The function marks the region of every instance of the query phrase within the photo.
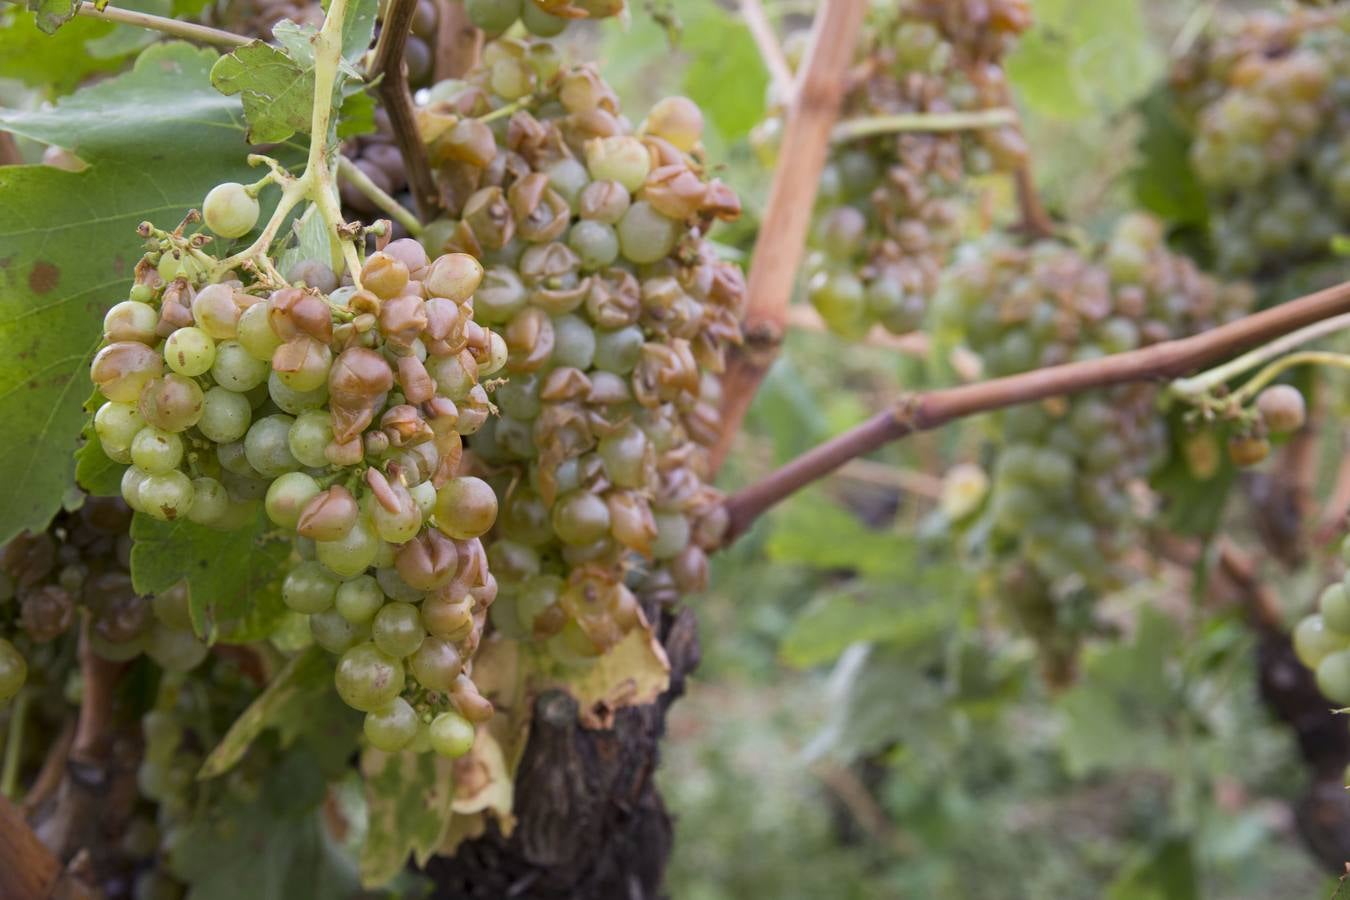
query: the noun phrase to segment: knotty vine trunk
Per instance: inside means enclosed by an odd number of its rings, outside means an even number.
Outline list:
[[[425,871],[435,880],[437,900],[483,900],[519,897],[534,900],[652,900],[661,896],[664,873],[673,843],[673,824],[654,782],[660,759],[659,746],[670,705],[683,694],[686,676],[698,665],[700,653],[695,616],[688,609],[660,613],[658,634],[671,662],[671,687],[653,704],[620,710],[612,730],[587,730],[578,725],[576,701],[561,692],[546,693],[536,698],[530,738],[516,778],[516,829],[507,838],[492,824],[484,836],[461,844],[455,856],[432,859]]]

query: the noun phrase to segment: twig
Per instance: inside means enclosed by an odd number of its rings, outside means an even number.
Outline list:
[[[997,107],[978,111],[942,113],[906,113],[848,119],[837,124],[831,132],[831,141],[840,143],[882,134],[906,132],[943,132],[976,130],[1018,123],[1017,111],[1009,108]]]
[[[728,542],[741,535],[758,516],[782,500],[851,460],[917,431],[929,430],[966,416],[1035,401],[1123,383],[1173,378],[1310,324],[1350,310],[1350,282],[1346,282],[1197,335],[1096,359],[1040,369],[1010,376],[908,396],[862,424],[818,446],[728,498]]]
[[[338,174],[352,185],[379,208],[404,227],[411,236],[416,237],[422,233],[422,226],[414,214],[405,208],[393,197],[378,186],[359,168],[344,156],[339,158]]]
[[[58,788],[65,773],[65,764],[74,740],[76,724],[75,718],[68,718],[55,742],[47,748],[47,756],[23,799],[22,806],[25,814],[31,814],[49,799]]]
[[[9,726],[6,732],[3,763],[0,767],[0,795],[10,800],[17,799],[19,767],[29,705],[31,701],[31,691],[21,690],[13,703],[10,711]]]
[[[867,5],[863,0],[826,0],[813,25],[810,41],[788,116],[781,151],[762,220],[772,226],[760,229],[748,278],[748,307],[744,322],[745,344],[730,356],[724,382],[723,429],[711,455],[716,469],[726,457],[757,388],[777,355],[783,336],[791,292],[802,253],[819,180],[827,158],[830,131],[838,115],[846,83],[846,75]]]
[[[93,2],[81,2],[76,10],[77,15],[143,28],[198,43],[229,47],[240,47],[253,42],[252,38],[194,23],[108,6],[100,8]],[[17,2],[17,0],[5,0],[5,2]]]
[[[1291,332],[1223,364],[1189,378],[1178,379],[1170,387],[1171,393],[1184,399],[1195,400],[1232,379],[1313,340],[1350,328],[1350,313],[1331,317]]]
[[[483,35],[469,20],[463,0],[441,0],[438,4],[438,26],[434,67],[434,76],[436,81],[454,78],[460,78],[477,64],[483,41]]]
[[[41,843],[22,817],[18,809],[5,798],[0,797],[0,898],[48,898],[60,875],[60,864],[48,849]]]
[[[777,100],[784,104],[790,104],[795,90],[794,76],[772,27],[759,0],[740,0],[740,10],[770,77]]]
[[[1029,157],[1018,166],[1014,174],[1014,180],[1019,216],[1018,229],[1029,235],[1039,237],[1048,237],[1054,234],[1054,225],[1042,202],[1036,187]]]
[[[440,195],[432,175],[428,155],[419,135],[415,117],[415,109],[403,62],[404,52],[418,0],[391,0],[387,7],[380,37],[368,74],[368,80],[372,83],[379,79],[379,87],[403,161],[412,195],[422,220],[431,220],[441,205]]]

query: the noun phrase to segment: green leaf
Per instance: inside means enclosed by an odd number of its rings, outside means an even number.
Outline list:
[[[27,8],[34,13],[36,23],[39,29],[48,34],[54,33],[65,23],[75,16],[80,0],[28,0]]]
[[[849,593],[831,593],[820,596],[796,620],[780,645],[780,656],[787,665],[804,668],[833,661],[850,645],[861,642],[886,643],[901,648],[916,646],[939,635],[954,623],[960,608],[940,592],[930,592],[925,588],[903,596],[874,584],[871,599],[865,600]]]
[[[176,837],[168,865],[175,876],[190,885],[189,900],[329,900],[356,896],[359,888],[348,861],[323,826],[322,807],[327,790],[312,749],[302,743],[269,767],[256,792],[225,792],[218,801],[196,809],[193,817]]]
[[[159,40],[160,35],[149,29],[119,24],[112,32],[102,37],[86,42],[85,46],[88,53],[97,58],[120,59],[139,51]],[[125,9],[168,17],[172,12],[172,0],[119,0],[118,6]]]
[[[76,454],[76,464],[75,477],[77,483],[86,491],[97,496],[121,496],[121,481],[127,466],[108,459],[90,424],[83,433],[84,442]]]
[[[307,133],[310,125],[315,86],[312,58],[306,68],[286,52],[259,41],[255,41],[220,58],[210,72],[211,83],[224,95],[240,95],[248,124],[247,139],[253,144],[283,141],[297,133]]]
[[[259,735],[267,728],[274,728],[282,732],[282,747],[287,746],[304,731],[296,724],[308,718],[307,712],[326,699],[323,695],[333,695],[332,684],[333,664],[327,653],[315,645],[290,660],[273,678],[264,690],[235,721],[225,735],[203,762],[198,778],[209,779],[225,773],[241,759]]]
[[[1208,207],[1204,192],[1190,161],[1190,136],[1172,101],[1172,94],[1164,87],[1160,87],[1147,95],[1137,106],[1144,128],[1138,142],[1139,163],[1131,173],[1135,197],[1141,205],[1174,225],[1206,226]]]
[[[354,0],[349,3],[343,25],[341,39],[343,58],[349,61],[355,61],[369,48],[374,32],[375,25],[379,10],[379,0]]]
[[[74,476],[74,454],[85,419],[81,403],[88,390],[87,367],[101,339],[101,317],[108,307],[124,298],[142,248],[134,228],[145,219],[173,225],[215,184],[225,180],[251,181],[239,102],[219,95],[209,85],[209,70],[217,54],[172,41],[147,48],[130,71],[83,89],[50,107],[27,111],[0,110],[0,128],[70,150],[90,164],[83,172],[73,173],[46,166],[0,167],[0,343],[7,351],[0,365],[0,419],[13,429],[0,451],[0,466],[13,479],[0,513],[0,542],[26,528],[43,529]]]
[[[117,69],[124,60],[94,57],[86,49],[86,43],[106,37],[120,28],[111,23],[88,18],[78,18],[68,23],[54,35],[45,34],[37,28],[30,13],[20,4],[0,3],[0,78],[12,78],[56,95],[67,93],[93,74]]]
[[[820,569],[844,569],[879,578],[909,579],[915,571],[915,547],[912,539],[895,533],[870,530],[848,511],[829,501],[817,491],[807,491],[792,498],[771,518],[773,529],[765,550],[774,561],[805,564]]]
[[[336,134],[339,139],[345,139],[357,136],[374,133],[376,129],[375,117],[376,105],[374,99],[362,89],[348,94],[344,99],[339,111]]]
[[[362,770],[366,777],[369,829],[360,862],[361,881],[369,887],[382,885],[404,868],[411,854],[424,860],[439,847],[449,826],[454,798],[454,787],[451,772],[452,763],[435,754],[407,752],[389,755],[370,749],[362,756]]]
[[[1195,900],[1201,896],[1193,846],[1189,835],[1175,835],[1162,840],[1153,846],[1145,848],[1122,867],[1116,878],[1106,887],[1105,900]]]
[[[745,137],[763,116],[768,76],[750,31],[741,17],[717,4],[704,1],[680,9],[686,24],[678,45],[690,58],[684,69],[684,89],[701,107],[724,141],[732,141]]]
[[[250,526],[231,531],[217,531],[182,520],[167,523],[139,513],[134,517],[130,533],[134,541],[131,557],[132,582],[139,593],[152,595],[169,589],[184,578],[188,580],[191,613],[195,630],[205,639],[241,642],[258,639],[269,634],[286,611],[280,597],[280,586],[291,543],[272,534],[270,525],[260,511]]]

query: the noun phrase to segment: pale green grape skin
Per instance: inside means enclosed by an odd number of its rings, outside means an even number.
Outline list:
[[[568,20],[562,17],[549,14],[529,0],[525,0],[521,5],[521,20],[525,28],[532,34],[544,38],[556,36],[562,32],[566,27]]]
[[[245,395],[215,385],[205,393],[203,400],[203,412],[196,426],[201,434],[217,444],[225,444],[239,441],[247,432],[252,420],[252,407]]]
[[[601,539],[609,533],[611,523],[608,507],[603,499],[586,490],[577,490],[560,497],[554,506],[551,519],[554,531],[564,543],[575,545],[585,545]]]
[[[471,22],[492,37],[506,30],[520,17],[523,5],[531,0],[466,0],[465,9]]]
[[[1331,653],[1350,647],[1350,637],[1343,637],[1327,629],[1320,614],[1313,614],[1303,618],[1294,629],[1292,638],[1295,654],[1303,665],[1310,669],[1315,669],[1320,662]]]
[[[166,473],[175,470],[183,459],[184,447],[181,437],[177,434],[150,426],[144,426],[136,435],[131,444],[130,457],[133,464],[147,473],[153,475]]]
[[[235,182],[224,182],[212,188],[203,201],[202,213],[206,226],[219,236],[232,239],[242,237],[254,228],[260,215],[260,205],[257,199],[249,195],[243,185]]]
[[[363,731],[370,744],[378,750],[388,753],[395,753],[404,750],[417,735],[420,723],[414,710],[402,697],[396,697],[390,704],[368,712],[363,723]]]
[[[205,658],[209,648],[189,630],[174,629],[158,623],[151,629],[146,642],[145,653],[168,672],[187,672],[199,665]]]
[[[437,497],[437,492],[432,482],[428,480],[415,485],[408,489],[424,520],[433,514]]]
[[[394,602],[384,605],[375,616],[371,626],[372,639],[379,649],[395,658],[405,658],[416,652],[426,636],[418,608],[410,603]]]
[[[617,231],[621,250],[625,258],[635,263],[642,264],[655,262],[667,256],[675,247],[681,231],[680,223],[660,214],[645,201],[640,200],[632,204],[618,224]]]
[[[471,750],[475,739],[476,730],[468,720],[454,712],[445,712],[435,717],[430,724],[430,735],[432,750],[441,756],[450,759],[455,759],[464,755]]]
[[[669,559],[675,557],[687,546],[690,536],[690,529],[688,521],[684,515],[679,513],[658,513],[654,516],[657,527],[657,536],[652,545],[652,554],[655,559]]]
[[[211,375],[218,385],[229,390],[241,393],[251,390],[264,382],[270,370],[268,363],[252,356],[237,340],[226,340],[219,343],[216,348],[216,357],[211,369]]]
[[[282,598],[287,607],[297,612],[311,615],[324,612],[333,606],[340,581],[328,572],[323,565],[316,561],[306,561],[300,563],[287,574],[282,584]]]
[[[264,363],[270,363],[276,349],[282,342],[272,329],[268,319],[268,303],[255,303],[244,310],[237,325],[237,341],[252,358]]]
[[[121,481],[121,491],[124,501],[134,510],[144,512],[140,499],[140,489],[145,480],[149,478],[149,474],[133,465],[124,472]]]
[[[144,421],[136,404],[107,401],[99,408],[95,415],[94,421],[95,431],[106,454],[116,462],[126,463],[131,461],[130,451],[134,438],[144,426]]]
[[[109,309],[104,318],[104,337],[107,342],[124,341],[133,341],[153,346],[158,341],[157,330],[159,319],[159,313],[154,307],[146,303],[133,300],[128,300],[117,303]]]
[[[289,472],[278,477],[269,485],[264,502],[264,508],[270,520],[281,527],[294,530],[306,504],[320,492],[320,487],[313,477],[302,472]]]
[[[335,675],[335,685],[339,695],[345,703],[355,709],[366,712],[383,707],[390,703],[402,692],[404,685],[404,670],[400,661],[382,652],[372,643],[363,643],[346,651],[339,661]]]
[[[291,454],[304,466],[312,468],[323,468],[329,464],[324,451],[332,440],[332,416],[326,412],[312,409],[301,412],[289,428],[287,441]]]
[[[184,327],[176,330],[166,339],[163,350],[166,362],[170,369],[181,375],[192,377],[201,375],[209,371],[215,360],[216,353],[214,340],[204,331],[195,327]]]
[[[274,373],[281,382],[298,394],[311,394],[326,389],[332,362],[332,352],[326,344],[314,342],[311,346],[317,348],[318,356],[308,355],[299,369],[292,371],[275,371]]]
[[[1350,593],[1342,583],[1336,583],[1327,587],[1319,597],[1319,609],[1324,625],[1331,631],[1350,639]]]
[[[280,374],[274,371],[268,377],[268,393],[273,402],[286,413],[297,415],[307,411],[315,411],[326,405],[328,398],[328,390],[326,382],[314,390],[300,391],[294,389],[281,379]]]
[[[414,538],[422,527],[422,514],[416,503],[410,503],[392,513],[377,501],[371,505],[371,520],[377,535],[383,540],[391,544],[402,544]]]
[[[354,625],[335,611],[329,610],[309,616],[309,627],[315,643],[330,653],[341,654],[357,644],[369,639],[370,635],[367,627]]]
[[[636,366],[639,361],[644,340],[641,329],[636,326],[629,326],[612,331],[601,331],[596,334],[596,343],[594,357],[595,368],[616,374],[623,375],[630,373]]]
[[[413,675],[419,684],[428,690],[441,691],[449,691],[463,668],[462,656],[452,642],[446,638],[434,635],[426,637],[409,659],[409,665]]]
[[[194,496],[194,491],[191,480],[180,470],[157,474],[150,474],[140,486],[138,496],[144,512],[156,518],[167,521],[171,521],[186,515],[192,504]]]
[[[463,476],[452,479],[439,489],[435,509],[437,527],[452,539],[463,540],[477,537],[487,532],[496,520],[498,504],[492,488],[483,480],[472,476]]]
[[[203,476],[193,480],[194,498],[188,513],[189,520],[199,525],[212,526],[220,524],[228,517],[230,509],[230,500],[225,489],[217,479]]]
[[[1316,680],[1318,688],[1329,701],[1343,707],[1350,705],[1350,650],[1339,650],[1325,656],[1316,666]]]
[[[295,420],[290,416],[275,414],[259,420],[251,425],[244,439],[245,454],[250,466],[263,476],[275,477],[300,468],[300,463],[290,451],[288,441],[290,428]]]
[[[348,578],[361,574],[374,563],[383,543],[374,532],[368,521],[358,518],[356,523],[344,538],[332,541],[316,541],[316,559],[342,578]]]
[[[551,360],[554,365],[572,367],[585,371],[591,367],[595,358],[596,342],[595,333],[591,326],[578,316],[569,314],[557,317],[553,320],[555,335],[555,347]]]
[[[602,268],[611,264],[618,258],[620,249],[618,235],[613,227],[604,223],[592,220],[582,220],[574,224],[568,236],[568,245],[580,256],[583,269],[590,270]]]
[[[7,701],[17,695],[27,679],[27,663],[14,645],[4,638],[0,638],[0,703]]]
[[[354,579],[344,582],[338,587],[335,601],[337,612],[354,625],[368,625],[373,619],[385,602],[385,597],[374,577],[367,575],[360,575]]]

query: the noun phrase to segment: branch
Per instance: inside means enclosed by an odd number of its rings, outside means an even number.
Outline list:
[[[795,90],[794,76],[783,53],[782,48],[766,15],[760,0],[740,0],[740,10],[770,77],[777,99],[784,104],[791,104]]]
[[[49,896],[60,876],[60,863],[38,839],[24,820],[18,809],[5,798],[0,797],[0,897],[13,898],[44,898]]]
[[[1179,379],[1170,388],[1172,393],[1186,400],[1194,401],[1237,376],[1316,339],[1350,328],[1350,313],[1326,319],[1284,335],[1279,338],[1212,369],[1190,378]]]
[[[372,83],[379,79],[379,90],[390,118],[391,126],[402,156],[410,188],[420,215],[425,220],[432,218],[441,205],[440,194],[432,175],[428,156],[418,131],[413,100],[403,63],[404,52],[418,0],[391,0],[387,7],[380,36],[367,78]]]
[[[748,279],[748,306],[744,322],[745,344],[730,357],[724,381],[723,429],[711,454],[714,470],[725,458],[758,387],[777,354],[783,338],[791,292],[802,253],[820,176],[828,155],[830,133],[842,103],[848,69],[867,5],[865,0],[827,0],[815,20],[796,91],[789,108],[781,152],[762,219],[773,226],[759,229]]]
[[[726,499],[729,522],[726,539],[728,543],[744,532],[758,516],[788,496],[837,469],[846,462],[917,431],[929,430],[963,417],[1053,397],[1130,382],[1168,379],[1208,366],[1245,349],[1350,310],[1350,282],[1346,282],[1197,335],[1096,359],[1035,370],[1020,374],[903,397],[889,409],[813,449]]]
[[[338,162],[338,174],[380,209],[401,225],[413,237],[418,237],[424,229],[416,217],[376,184],[359,168],[345,156],[340,156]]]
[[[977,130],[1018,123],[1017,111],[1004,107],[995,107],[987,109],[965,112],[933,113],[904,113],[856,118],[843,121],[834,127],[831,136],[833,142],[840,143],[878,135],[905,132],[944,132]]]
[[[240,47],[253,42],[252,38],[198,24],[109,6],[100,8],[93,2],[81,2],[76,11],[78,15],[146,29],[198,43],[229,47]]]

